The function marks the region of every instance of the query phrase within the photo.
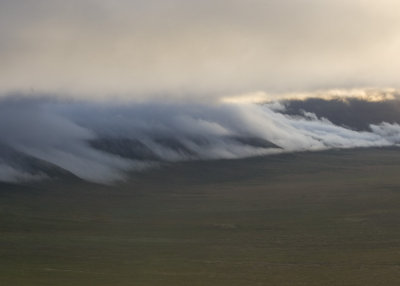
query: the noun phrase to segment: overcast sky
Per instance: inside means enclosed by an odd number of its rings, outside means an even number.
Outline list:
[[[100,94],[129,94],[133,97],[142,97],[154,94],[174,94],[187,97],[214,94],[235,94],[258,91],[275,92],[288,92],[320,89],[361,87],[365,86],[386,87],[400,87],[400,1],[396,0],[199,0],[36,0],[0,0],[0,92],[23,90]]]

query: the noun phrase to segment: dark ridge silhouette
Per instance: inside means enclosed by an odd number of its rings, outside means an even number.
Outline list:
[[[0,164],[4,164],[15,169],[34,176],[36,175],[38,176],[43,175],[50,178],[78,178],[70,172],[56,165],[50,163],[46,161],[36,158],[15,150],[13,148],[0,143]]]
[[[137,139],[121,138],[102,138],[89,141],[90,146],[98,150],[125,158],[137,160],[149,161],[162,161],[163,159],[154,152],[143,142]],[[178,139],[165,137],[161,137],[149,140],[165,149],[171,150],[182,155],[194,158],[199,158],[198,154],[197,154]],[[264,139],[255,137],[227,136],[222,139],[228,143],[259,148],[280,148],[280,147]],[[182,141],[191,142],[199,146],[207,146],[212,144],[207,138],[202,138],[182,138]]]
[[[311,98],[304,100],[288,100],[283,102],[287,109],[283,113],[291,115],[303,115],[303,111],[309,112],[313,113],[320,118],[322,117],[326,118],[336,125],[344,126],[359,131],[370,131],[370,124],[378,124],[382,122],[395,123],[400,123],[400,100],[390,100],[375,102],[367,101],[355,98],[349,98],[344,100],[340,99],[327,100],[318,98]]]
[[[180,143],[179,139],[165,137],[163,138],[157,138],[153,140],[156,143],[160,145],[164,148],[169,149],[179,154],[192,157],[196,155],[195,152],[194,152],[187,147],[181,142]]]
[[[282,148],[278,146],[267,140],[257,137],[249,137],[231,136],[230,139],[239,143],[239,144],[246,145],[253,147],[260,148]]]
[[[94,148],[99,150],[126,158],[137,160],[161,160],[150,148],[140,141],[135,139],[121,138],[103,138],[89,141],[90,146]]]

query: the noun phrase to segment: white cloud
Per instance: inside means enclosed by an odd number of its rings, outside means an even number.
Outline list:
[[[359,132],[335,125],[326,119],[316,117],[313,113],[302,116],[291,116],[280,113],[283,107],[276,109],[273,104],[262,105],[225,103],[213,104],[196,103],[191,104],[115,102],[68,102],[45,99],[11,99],[0,100],[0,145],[8,146],[23,154],[45,161],[62,168],[86,180],[105,183],[123,179],[125,171],[142,169],[152,165],[156,161],[175,161],[199,159],[231,159],[288,152],[324,150],[331,148],[345,148],[387,146],[400,144],[400,127],[396,124],[383,123],[379,125],[371,125],[371,132]],[[5,161],[0,165],[1,179],[29,178],[23,171],[19,171],[17,161],[11,165]],[[101,142],[107,149],[102,149],[91,144],[92,141]],[[130,152],[136,152],[142,159],[125,156]]]

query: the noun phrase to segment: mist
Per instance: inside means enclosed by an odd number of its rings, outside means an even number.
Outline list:
[[[368,130],[354,130],[344,125],[336,125],[327,119],[312,112],[304,111],[294,114],[287,114],[286,101],[276,101],[262,104],[215,102],[209,104],[202,102],[192,103],[164,102],[90,101],[56,100],[47,96],[28,97],[16,95],[0,99],[0,180],[13,182],[18,181],[36,180],[59,175],[65,172],[85,180],[106,184],[125,180],[129,172],[140,171],[169,162],[194,160],[231,159],[269,155],[291,152],[326,150],[332,148],[344,148],[397,146],[400,142],[400,127],[397,122],[370,124]]]

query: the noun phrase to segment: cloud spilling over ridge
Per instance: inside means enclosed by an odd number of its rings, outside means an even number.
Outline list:
[[[313,113],[317,116],[326,118],[336,125],[345,126],[349,128],[361,131],[372,131],[371,124],[374,125],[384,122],[393,123],[400,123],[400,101],[398,97],[390,97],[387,99],[378,101],[365,99],[361,97],[341,98],[339,97],[328,99],[313,97],[302,99],[284,100],[285,109],[281,112],[291,115],[300,115],[304,114],[304,111]]]
[[[314,113],[306,112],[296,115],[284,114],[285,106],[278,102],[261,105],[222,103],[216,104],[194,103],[189,104],[175,103],[90,102],[62,101],[46,98],[9,97],[0,100],[0,181],[14,181],[38,179],[51,175],[52,169],[58,168],[86,180],[103,183],[107,183],[123,179],[127,171],[143,169],[162,162],[205,159],[231,159],[288,152],[322,150],[332,148],[343,148],[385,146],[397,145],[400,141],[400,125],[384,123],[371,125],[370,131],[357,131],[341,126],[335,125],[325,118],[319,118]]]

